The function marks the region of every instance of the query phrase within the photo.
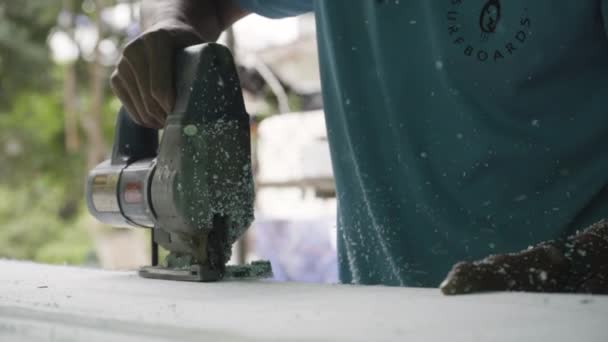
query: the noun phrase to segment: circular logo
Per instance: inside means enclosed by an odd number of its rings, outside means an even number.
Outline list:
[[[480,62],[499,62],[513,55],[525,45],[530,37],[532,21],[528,14],[527,8],[521,8],[521,15],[508,17],[504,15],[503,3],[499,0],[483,0],[482,2],[473,0],[449,0],[450,6],[447,14],[448,26],[448,31],[452,44],[460,48],[465,56],[470,57]],[[472,17],[470,13],[480,13],[478,18]],[[479,12],[475,11],[471,6],[479,6]],[[512,1],[505,6],[517,6]],[[510,14],[518,12],[511,9]]]

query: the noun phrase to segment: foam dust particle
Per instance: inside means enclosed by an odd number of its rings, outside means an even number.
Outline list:
[[[188,125],[184,127],[183,131],[185,135],[189,136],[193,136],[197,134],[198,130],[196,126],[194,125]]]

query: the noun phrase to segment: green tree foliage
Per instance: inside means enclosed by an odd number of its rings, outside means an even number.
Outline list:
[[[61,98],[57,92],[36,93],[24,91],[14,98],[11,110],[0,115],[0,173],[0,253],[0,257],[18,258],[45,262],[70,263],[82,263],[93,248],[83,224],[82,195],[84,167],[84,158],[80,153],[68,155],[64,152],[62,110]]]
[[[21,187],[14,189],[0,187],[0,216],[2,223],[2,229],[0,233],[0,257],[5,257],[46,262],[82,264],[92,250],[91,241],[83,228],[82,215],[73,215],[77,210],[77,202],[72,203],[72,206],[66,206],[64,200],[64,188],[59,184],[50,182],[44,178],[34,179],[29,187]]]
[[[50,54],[46,46],[46,41],[49,30],[54,26],[62,3],[58,0],[42,1],[26,1],[0,0],[0,108],[6,109],[14,97],[24,90],[41,89],[51,86],[51,79],[48,69],[50,63]]]
[[[60,0],[19,1],[11,0],[0,0],[0,257],[59,263],[83,263],[93,252],[93,244],[85,227],[88,219],[83,200],[87,144],[82,123],[77,127],[82,140],[79,150],[67,154],[65,143],[64,101],[64,82],[66,66],[57,65],[52,60],[47,41],[50,33],[57,28],[58,18],[65,3]],[[91,104],[87,81],[90,62],[81,58],[75,64],[78,86],[75,101],[79,106],[81,118],[85,116]],[[103,116],[102,129],[108,146],[111,139],[114,115],[120,105],[112,96],[105,96],[102,110]],[[75,15],[90,17],[98,13],[85,13],[82,0],[74,0]],[[103,2],[104,6],[111,6],[117,2],[108,0]],[[106,86],[103,93],[110,95],[110,89]],[[115,41],[121,41],[125,37],[118,35]]]

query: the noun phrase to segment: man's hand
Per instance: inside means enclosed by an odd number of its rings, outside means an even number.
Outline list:
[[[174,77],[173,73],[174,68],[173,55],[177,49],[203,42],[203,38],[189,25],[178,21],[171,21],[160,23],[146,31],[126,46],[114,72],[111,77],[111,87],[129,113],[134,121],[143,126],[153,128],[162,128],[168,114],[172,109],[175,102]]]
[[[177,50],[196,44],[215,41],[224,29],[240,18],[246,15],[232,0],[143,0],[142,5],[142,14],[145,31],[126,46],[114,72],[111,77],[111,85],[114,92],[121,101],[134,121],[143,126],[153,128],[163,128],[168,113],[172,111],[176,98],[174,83],[174,55]]]
[[[474,262],[462,262],[454,265],[447,277],[440,286],[442,292],[447,295],[487,291],[521,291],[544,292],[570,292],[608,294],[608,221],[603,220],[561,242],[555,241],[546,242],[524,251],[517,253],[491,256],[485,259]]]

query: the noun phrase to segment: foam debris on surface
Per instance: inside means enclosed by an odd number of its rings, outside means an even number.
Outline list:
[[[273,275],[271,263],[268,261],[255,261],[250,264],[246,265],[231,265],[227,266],[225,272],[224,279],[256,279],[271,278]]]

